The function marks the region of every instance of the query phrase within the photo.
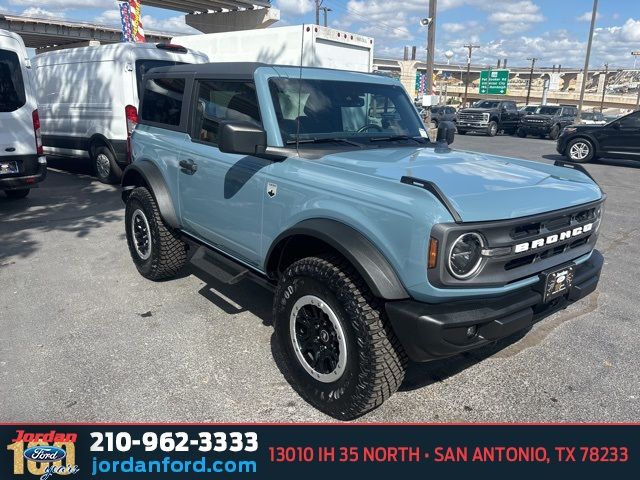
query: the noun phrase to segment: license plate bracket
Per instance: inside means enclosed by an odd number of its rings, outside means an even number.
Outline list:
[[[555,269],[546,271],[541,273],[543,285],[543,302],[546,303],[559,297],[564,296],[569,292],[573,284],[576,265],[572,263]]]
[[[12,174],[17,173],[19,172],[18,165],[16,161],[12,161],[6,162],[0,161],[0,175]]]

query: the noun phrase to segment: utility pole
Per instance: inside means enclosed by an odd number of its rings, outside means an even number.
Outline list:
[[[578,113],[576,119],[576,123],[579,123],[581,116],[588,74],[590,55],[591,51],[593,36],[597,13],[598,0],[594,0],[593,3],[592,15],[591,19],[589,36],[588,41],[584,67],[583,72],[583,78],[581,86],[578,108]]]
[[[604,80],[602,95],[601,99],[600,110],[601,114],[603,111],[603,109],[606,91],[606,87],[608,70],[609,64],[605,62],[604,67],[605,67]]]
[[[465,88],[464,92],[463,103],[462,102],[463,108],[466,106],[468,94],[468,90],[470,75],[470,69],[472,53],[473,50],[480,47],[479,45],[467,44],[463,47],[468,49],[467,65],[466,76]]]
[[[328,12],[331,12],[332,10],[331,8],[327,7],[320,7],[320,11],[321,9],[323,11],[324,19],[324,26],[327,27],[328,25]]]
[[[427,28],[427,45],[426,74],[425,83],[427,94],[432,96],[433,88],[433,70],[434,64],[435,44],[436,22],[437,0],[429,0],[428,16],[431,20]]]
[[[540,58],[534,57],[526,59],[531,61],[531,67],[530,71],[528,87],[526,100],[525,105],[528,105],[529,103],[531,88],[532,87],[533,75],[535,63]]]

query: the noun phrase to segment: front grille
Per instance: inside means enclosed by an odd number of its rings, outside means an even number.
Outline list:
[[[485,116],[483,113],[471,112],[460,112],[459,115],[459,120],[474,122],[480,122],[484,120]]]
[[[530,119],[525,117],[523,121],[525,123],[535,124],[537,125],[546,123],[546,120],[538,119]]]
[[[483,266],[475,277],[465,280],[458,280],[449,273],[444,262],[439,262],[436,269],[431,269],[428,273],[429,281],[436,286],[447,287],[478,287],[507,285],[574,260],[588,253],[594,248],[601,219],[603,199],[589,204],[519,219],[463,224],[440,224],[435,226],[431,235],[438,240],[440,245],[449,246],[462,232],[477,231],[484,237],[487,251]],[[584,227],[590,225],[589,230],[573,233],[576,229]],[[490,251],[500,252],[491,256]]]

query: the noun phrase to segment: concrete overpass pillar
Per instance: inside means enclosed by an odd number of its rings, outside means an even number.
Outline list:
[[[185,16],[185,20],[188,25],[204,33],[214,33],[265,28],[280,20],[280,10],[273,8],[260,8],[248,10],[206,13],[188,14]]]
[[[416,91],[415,86],[417,70],[417,66],[419,62],[415,60],[403,60],[397,62],[400,66],[400,80],[405,89],[413,100],[416,96]]]
[[[606,78],[607,76],[605,72],[599,72],[598,77],[597,92],[601,94],[604,91],[606,83]]]

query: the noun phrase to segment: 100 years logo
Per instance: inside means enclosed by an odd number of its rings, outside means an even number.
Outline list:
[[[78,435],[74,433],[61,433],[54,430],[47,432],[30,433],[23,430],[16,430],[16,436],[6,448],[13,451],[13,475],[21,475],[25,473],[25,462],[28,473],[39,476],[41,480],[48,480],[53,474],[62,475],[76,474],[80,469],[75,463],[75,443]]]

